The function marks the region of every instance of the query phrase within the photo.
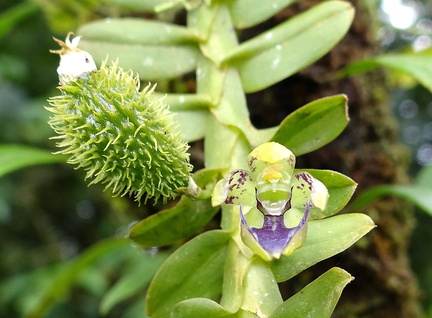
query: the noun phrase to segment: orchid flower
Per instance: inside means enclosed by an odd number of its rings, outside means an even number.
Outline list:
[[[214,187],[212,205],[227,204],[238,205],[240,215],[242,240],[251,250],[266,260],[278,258],[282,255],[289,255],[305,241],[307,232],[307,219],[311,208],[325,209],[329,195],[327,189],[324,184],[305,171],[294,173],[296,159],[294,154],[287,148],[275,142],[269,142],[261,145],[253,150],[248,157],[249,171],[239,169],[231,172]]]

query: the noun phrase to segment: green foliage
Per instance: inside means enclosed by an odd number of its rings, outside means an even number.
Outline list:
[[[356,200],[352,204],[352,208],[358,210],[376,200],[377,198],[385,196],[396,196],[410,201],[415,204],[418,208],[431,215],[432,215],[432,188],[431,184],[432,170],[431,166],[426,166],[420,171],[412,184],[395,184],[381,185],[370,188],[362,192]]]
[[[365,214],[346,214],[326,219],[313,221],[309,222],[308,236],[304,244],[291,255],[272,262],[271,266],[276,278],[278,282],[286,281],[304,270],[322,260],[326,259],[343,251],[353,244],[371,230],[375,226],[372,220]]]
[[[265,261],[255,257],[250,264],[246,275],[243,280],[243,295],[249,295],[243,302],[240,308],[244,311],[250,313],[264,313],[273,312],[283,301],[279,291],[278,286],[274,278],[274,274],[268,266]]]
[[[343,288],[353,278],[339,268],[331,269],[284,303],[277,283],[287,280],[311,266],[348,248],[374,227],[372,220],[363,214],[334,215],[346,206],[356,187],[354,180],[334,171],[303,169],[301,173],[277,158],[279,151],[292,153],[289,158],[314,151],[335,139],[348,123],[347,96],[338,95],[314,101],[293,112],[279,126],[258,130],[251,124],[245,94],[265,89],[310,65],[330,51],[342,38],[350,27],[355,12],[348,1],[326,1],[247,41],[239,43],[236,32],[264,21],[295,0],[284,0],[269,2],[241,0],[196,2],[180,1],[187,9],[187,26],[138,18],[118,18],[82,24],[77,32],[84,37],[79,48],[89,52],[101,67],[96,73],[85,74],[75,81],[60,86],[61,95],[50,99],[51,125],[59,135],[61,152],[70,155],[69,162],[87,171],[87,177],[111,187],[114,194],[135,193],[136,197],[173,198],[191,184],[186,141],[204,140],[204,168],[193,175],[197,188],[193,199],[184,197],[170,206],[136,223],[129,228],[128,239],[146,248],[178,244],[190,239],[170,255],[156,273],[148,288],[145,310],[153,318],[178,317],[330,317]],[[215,188],[224,191],[231,185],[239,186],[237,194],[248,191],[245,196],[257,215],[272,220],[273,216],[281,217],[276,224],[286,232],[270,229],[266,234],[281,236],[288,249],[263,256],[245,241],[245,229],[258,248],[265,249],[258,225],[248,227],[253,212],[241,210],[240,201],[232,206],[212,206],[211,202],[221,203],[212,193],[217,181],[235,171],[243,171],[250,166],[250,188],[240,186],[241,182],[221,183]],[[33,308],[30,317],[38,317],[45,313],[78,282],[78,277],[96,261],[112,256],[115,262],[121,258],[112,254],[131,247],[122,239],[94,246],[61,271]],[[123,301],[144,290],[164,257],[164,252],[157,257],[134,262],[112,288],[107,291],[103,283],[94,283],[93,289],[106,290],[99,311],[105,315]],[[162,82],[192,72],[196,72],[196,92],[188,94],[167,93],[164,101],[151,94],[151,84],[142,91],[138,91],[138,77],[132,77],[132,72],[138,73],[139,79]],[[177,2],[157,1],[107,0],[103,2],[136,11],[156,11],[153,5],[174,6]],[[222,213],[221,230],[211,230],[189,239],[202,231],[220,209]],[[67,6],[84,16],[100,2]],[[281,148],[274,152],[248,155],[261,144]],[[107,58],[116,61],[111,68],[103,62]],[[258,172],[256,160],[263,160]],[[45,4],[45,10],[58,8]],[[169,113],[164,103],[172,105]],[[276,205],[279,214],[271,212]],[[24,164],[39,163],[35,159]]]
[[[26,2],[19,4],[8,10],[0,14],[0,39],[11,30],[14,28],[15,24],[19,23],[23,19],[34,13],[38,7],[34,3],[30,2]]]
[[[155,256],[143,253],[130,245],[127,239],[108,239],[93,246],[84,252],[76,259],[68,264],[58,265],[55,269],[47,268],[18,279],[13,278],[5,282],[0,289],[1,293],[0,302],[4,304],[7,297],[19,299],[16,291],[19,284],[27,285],[28,291],[32,296],[26,304],[19,304],[22,316],[29,317],[45,317],[55,304],[63,300],[71,291],[73,285],[78,285],[97,294],[101,294],[100,312],[105,315],[115,306],[125,301],[131,294],[142,293],[148,285],[155,272],[166,258],[167,253],[160,253]],[[119,273],[123,274],[111,288],[107,287],[109,283],[105,275],[108,271],[114,278]],[[50,275],[52,279],[47,279],[46,275]],[[44,281],[49,283],[40,284]]]
[[[120,18],[107,20],[90,22],[84,25],[80,28],[80,33],[85,37],[85,41],[98,42],[109,42],[121,44],[137,44],[157,46],[179,44],[197,43],[199,40],[193,32],[187,28],[169,23],[133,18]],[[123,36],[128,33],[127,37]]]
[[[384,185],[372,187],[366,190],[353,202],[353,209],[359,209],[381,197],[386,196],[397,196],[408,200],[424,211],[432,215],[432,189],[428,187],[412,185]]]
[[[48,287],[42,292],[41,297],[28,314],[29,317],[41,317],[46,314],[52,305],[64,297],[69,290],[72,284],[76,283],[83,271],[88,270],[92,264],[101,258],[107,256],[111,253],[115,252],[126,245],[127,245],[127,241],[123,240],[109,240],[102,242],[100,242],[84,253],[72,263],[62,269]]]
[[[221,293],[224,263],[226,251],[226,244],[229,239],[228,233],[221,231],[210,231],[198,236],[175,251],[158,271],[151,284],[147,295],[146,310],[147,314],[156,318],[169,316],[173,306],[181,301],[192,298],[201,297],[216,299]]]
[[[211,300],[207,298],[193,298],[180,302],[174,306],[173,311],[171,317],[179,318],[200,317],[216,318],[217,317],[234,317],[234,315],[230,312],[225,309],[216,302]]]
[[[102,22],[93,22],[83,26],[77,31],[84,37],[80,44],[81,48],[90,52],[96,61],[103,61],[107,56],[114,60],[118,59],[121,66],[126,69],[132,69],[140,75],[142,79],[153,81],[157,80],[174,78],[183,75],[196,69],[198,54],[196,35],[186,28],[166,23],[136,19],[114,19]],[[132,34],[126,38],[124,34]]]
[[[354,14],[353,8],[348,2],[336,1],[326,1],[268,31],[242,44],[227,54],[223,61],[237,68],[241,77],[243,86],[246,92],[254,92],[265,88],[295,73],[320,58],[338,43],[350,27]]]
[[[342,74],[347,75],[353,75],[369,71],[378,67],[385,67],[395,71],[404,73],[412,77],[429,90],[432,91],[432,79],[430,75],[432,72],[432,50],[429,49],[421,52],[413,53],[391,53],[380,55],[353,63],[343,70]]]
[[[55,156],[48,151],[22,145],[14,145],[0,145],[0,177],[8,173],[21,169],[35,165],[55,163],[58,162],[64,162],[67,158],[60,156]]]
[[[250,27],[262,22],[271,17],[283,8],[298,1],[299,0],[280,0],[269,2],[264,3],[259,0],[239,0],[228,3],[228,5],[231,17],[233,21],[234,26],[239,29]]]
[[[182,241],[201,231],[204,226],[209,222],[219,209],[211,206],[209,200],[200,200],[194,201],[184,196],[175,207],[162,211],[143,220],[136,224],[130,229],[129,238],[138,244],[145,247],[162,246],[171,245]],[[165,230],[168,228],[172,230],[169,231]]]
[[[170,0],[148,0],[144,1],[138,0],[103,0],[103,3],[128,9],[137,12],[151,12],[155,11],[155,8],[167,2],[170,2]]]
[[[294,318],[313,317],[330,318],[343,289],[353,278],[349,273],[339,268],[332,268],[289,299],[276,309],[269,318],[277,318],[290,317]]]
[[[347,97],[343,95],[340,95],[316,100],[298,109],[285,118],[271,139],[284,145],[293,151],[294,154],[298,156],[315,150],[323,146],[331,141],[341,133],[348,123],[349,119],[347,111]],[[330,122],[333,123],[331,125],[325,124]]]

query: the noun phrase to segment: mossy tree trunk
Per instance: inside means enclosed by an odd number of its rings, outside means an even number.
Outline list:
[[[384,70],[372,72],[355,78],[335,79],[338,71],[350,62],[379,53],[380,46],[371,27],[376,22],[376,10],[369,11],[364,6],[364,1],[350,1],[356,6],[356,17],[350,32],[341,43],[320,61],[302,72],[274,86],[269,90],[249,95],[248,99],[252,120],[258,127],[266,127],[278,124],[283,118],[298,107],[318,98],[343,93],[349,97],[349,113],[351,120],[347,129],[332,143],[313,153],[299,158],[298,166],[336,170],[353,178],[358,184],[357,194],[372,186],[393,183],[404,183],[408,181],[407,170],[409,162],[408,153],[399,140],[397,128],[389,103],[389,91]],[[421,316],[417,283],[411,270],[407,253],[407,247],[414,222],[413,210],[408,203],[392,198],[386,198],[376,202],[363,211],[373,218],[377,227],[354,247],[328,261],[321,263],[283,287],[287,296],[296,291],[331,266],[339,266],[347,270],[356,278],[345,290],[333,317],[367,317],[382,318],[395,317],[404,318]],[[303,0],[280,13],[276,18],[263,24],[258,28],[267,28],[319,2]],[[262,30],[251,29],[244,33],[245,38]],[[345,212],[353,212],[348,207]]]

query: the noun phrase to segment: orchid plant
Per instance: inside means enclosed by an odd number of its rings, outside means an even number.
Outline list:
[[[155,275],[148,289],[145,309],[148,316],[153,318],[230,317],[330,317],[343,289],[354,278],[341,268],[332,268],[289,299],[283,300],[278,285],[317,263],[348,248],[375,226],[367,215],[354,213],[335,216],[349,202],[357,183],[334,170],[295,169],[296,156],[311,152],[335,139],[348,123],[346,95],[336,95],[314,101],[294,111],[277,127],[257,130],[250,122],[245,94],[265,89],[316,61],[338,43],[350,27],[355,12],[349,2],[335,0],[323,2],[252,39],[239,43],[236,32],[264,21],[295,0],[236,0],[232,1],[183,1],[187,9],[187,26],[138,18],[116,18],[84,24],[77,32],[83,39],[67,37],[65,42],[56,39],[63,49],[54,51],[62,57],[59,72],[61,94],[50,99],[51,125],[58,134],[60,152],[69,156],[69,162],[86,170],[91,183],[103,182],[114,195],[131,195],[139,201],[180,198],[175,205],[138,222],[131,227],[128,236],[131,241],[145,248],[165,246],[187,241],[171,254]],[[196,74],[196,93],[156,92],[152,83],[140,92],[139,81],[162,82],[192,72]],[[204,139],[204,169],[193,172],[187,151],[188,142]],[[202,232],[205,225],[221,210],[221,229]],[[148,9],[143,1],[115,1],[138,11]],[[165,10],[175,4],[162,2],[157,8]]]

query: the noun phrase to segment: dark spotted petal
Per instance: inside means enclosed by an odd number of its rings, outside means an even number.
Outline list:
[[[212,205],[214,206],[222,204],[234,204],[248,206],[256,206],[255,183],[252,178],[249,172],[241,169],[233,171],[224,178],[217,183],[213,191],[212,200]]]
[[[307,203],[312,207],[320,208],[320,210],[324,210],[327,204],[328,198],[329,196],[328,191],[324,184],[320,181],[307,172],[303,171],[295,174],[293,178],[292,185],[292,198],[291,203],[292,207],[305,207]]]

